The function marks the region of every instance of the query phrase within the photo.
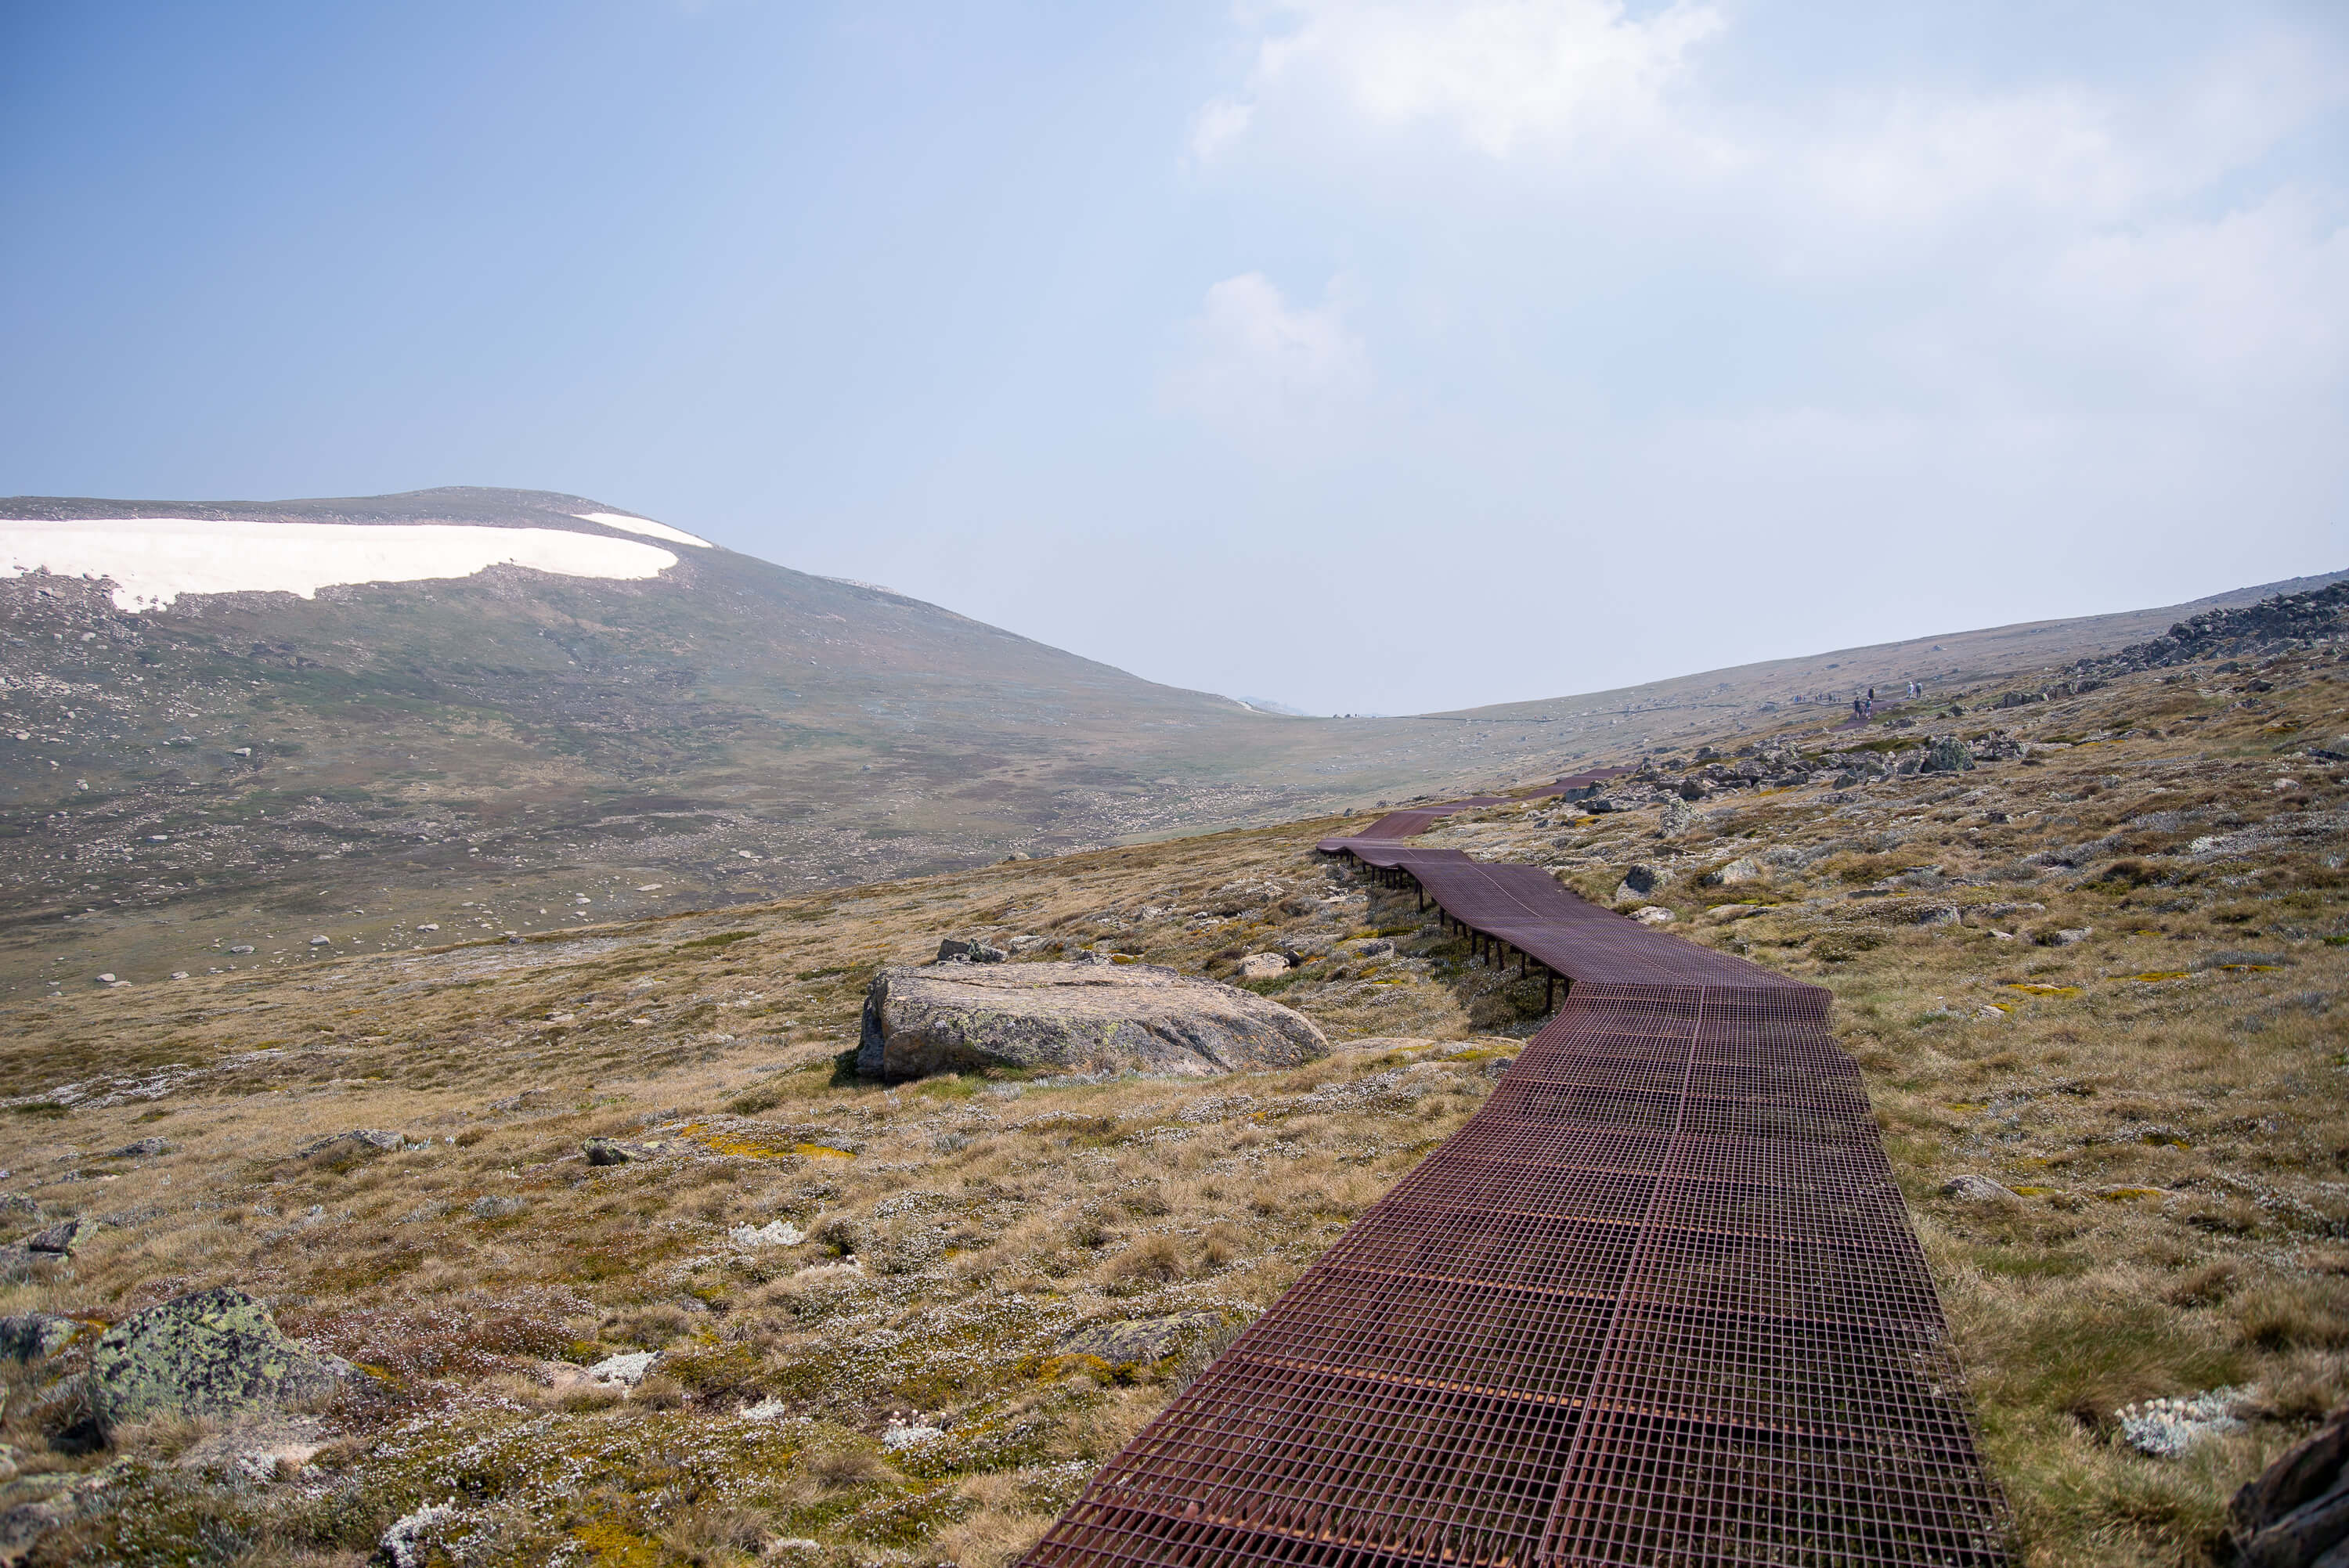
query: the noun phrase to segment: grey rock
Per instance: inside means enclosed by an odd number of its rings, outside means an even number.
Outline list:
[[[977,940],[968,941],[948,938],[940,942],[936,956],[937,963],[962,962],[979,964],[997,964],[1006,962],[1009,955],[1005,950]]]
[[[2333,1411],[2317,1431],[2293,1446],[2236,1493],[2229,1507],[2240,1563],[2251,1568],[2333,1568],[2349,1557],[2349,1405]]]
[[[1083,1073],[1130,1071],[1205,1077],[1244,1068],[1296,1065],[1327,1056],[1329,1044],[1317,1026],[1299,1013],[1247,992],[1150,965],[1092,965],[1045,963],[987,967],[962,965],[885,968],[875,976],[865,1005],[856,1068],[864,1077],[894,1080],[993,1066]]]
[[[280,1332],[265,1306],[239,1290],[222,1287],[176,1298],[134,1315],[106,1331],[90,1351],[88,1390],[94,1415],[107,1429],[155,1414],[232,1416],[275,1402],[329,1392],[352,1371],[339,1357],[321,1355]]]
[[[1754,859],[1748,857],[1735,860],[1707,874],[1702,880],[1704,884],[1710,886],[1734,885],[1761,879],[1764,874],[1764,866]]]
[[[1290,962],[1283,954],[1265,952],[1248,954],[1240,961],[1239,973],[1243,979],[1257,980],[1275,978],[1288,972],[1291,966]]]
[[[1223,1321],[1218,1312],[1204,1311],[1091,1325],[1066,1336],[1058,1345],[1060,1354],[1092,1357],[1115,1367],[1154,1364],[1177,1353],[1187,1337],[1214,1330]]]
[[[142,1158],[162,1155],[172,1151],[172,1146],[160,1138],[150,1137],[138,1140],[110,1152],[109,1158]]]
[[[2054,934],[2050,944],[2059,946],[2069,946],[2084,941],[2093,934],[2093,928],[2071,928],[2059,930]]]
[[[1975,766],[1975,756],[1964,742],[1951,735],[1933,738],[1929,742],[1921,766],[1921,771],[1951,773],[1972,769]]]
[[[1108,954],[1092,949],[1080,949],[1068,954],[1066,962],[1079,965],[1104,965],[1113,962]]]
[[[85,1326],[74,1319],[51,1314],[35,1312],[0,1317],[0,1357],[27,1363],[54,1356],[78,1336]]]
[[[320,1138],[298,1148],[296,1153],[298,1157],[360,1160],[405,1148],[407,1140],[401,1133],[381,1130],[367,1129],[351,1130]]]
[[[606,1138],[598,1137],[586,1140],[582,1143],[582,1152],[588,1164],[595,1166],[616,1166],[647,1158],[649,1152],[640,1146]]]
[[[1356,957],[1370,958],[1391,956],[1394,952],[1394,943],[1389,938],[1371,938],[1360,941],[1350,949]]]
[[[63,1256],[70,1255],[80,1226],[79,1220],[67,1220],[35,1233],[25,1239],[23,1244],[29,1252]]]
[[[1628,869],[1614,892],[1614,902],[1620,903],[1651,897],[1670,881],[1670,873],[1651,866],[1640,863]]]
[[[1970,1203],[2018,1203],[2022,1202],[2020,1195],[1992,1179],[1977,1174],[1961,1174],[1941,1188],[1942,1195]]]

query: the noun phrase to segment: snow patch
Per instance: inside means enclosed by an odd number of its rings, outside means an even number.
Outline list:
[[[606,512],[595,512],[584,514],[572,514],[581,519],[667,541],[703,548],[711,548],[709,542],[662,523],[631,516]]]
[[[672,552],[636,542],[559,530],[432,524],[372,526],[353,524],[185,519],[43,520],[0,519],[0,575],[14,577],[35,572],[111,580],[114,604],[127,613],[169,606],[180,594],[282,591],[308,600],[323,586],[461,578],[505,563],[566,576],[624,580],[651,579],[679,562]]]

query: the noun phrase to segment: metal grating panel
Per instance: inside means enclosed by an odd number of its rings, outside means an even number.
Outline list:
[[[1356,1568],[1559,1564],[1904,1564],[1995,1568],[2006,1563],[2004,1505],[1979,1460],[1937,1297],[1876,1132],[1857,1068],[1826,1032],[1826,992],[1592,908],[1534,868],[1480,865],[1459,855],[1350,840],[1340,849],[1417,886],[1481,942],[1503,943],[1568,982],[1568,997],[1470,1122],[1408,1174],[1101,1474],[1025,1560],[1033,1568]]]

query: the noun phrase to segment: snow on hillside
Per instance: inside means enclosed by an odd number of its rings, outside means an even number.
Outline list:
[[[581,519],[667,541],[703,548],[711,548],[709,542],[662,523],[629,515],[597,511],[574,515]]]
[[[181,593],[282,592],[310,599],[323,586],[465,577],[502,563],[563,575],[622,580],[649,579],[678,562],[678,555],[654,545],[562,530],[432,524],[370,525],[152,518],[59,521],[0,519],[0,575],[14,577],[35,572],[111,580],[113,603],[127,613],[168,606]]]

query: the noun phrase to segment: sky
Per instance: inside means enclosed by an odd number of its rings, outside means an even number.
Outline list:
[[[757,0],[44,5],[0,0],[0,493],[208,499],[353,495],[471,483],[579,493],[798,569],[875,582],[1161,681],[1329,712],[1408,712],[1568,694],[1754,660],[1969,627],[2165,603],[2349,563],[2349,9],[2317,4],[1510,0],[916,5]]]

